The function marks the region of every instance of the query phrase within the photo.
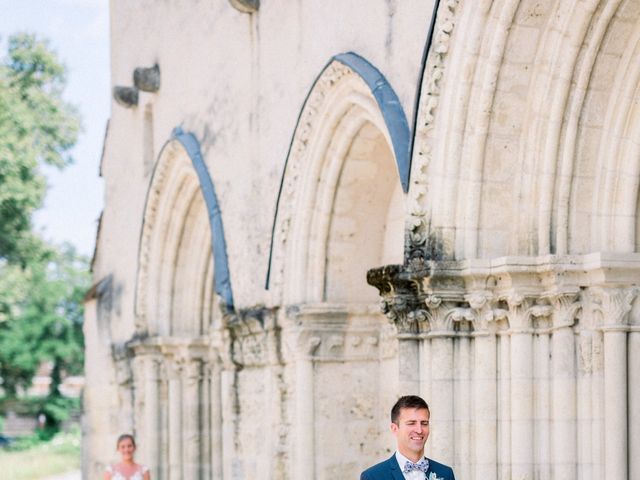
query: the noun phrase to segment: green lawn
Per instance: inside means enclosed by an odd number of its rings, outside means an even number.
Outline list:
[[[53,475],[80,469],[80,433],[70,433],[68,434],[59,434],[50,441],[36,445],[24,450],[16,451],[10,451],[0,450],[0,477],[14,480],[38,480]]]

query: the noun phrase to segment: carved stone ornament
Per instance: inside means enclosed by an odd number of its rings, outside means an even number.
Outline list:
[[[602,314],[603,325],[605,328],[626,327],[628,320],[628,313],[631,311],[633,302],[640,289],[636,287],[624,288],[605,288],[595,287],[590,290],[591,297],[595,310]]]
[[[411,268],[415,267],[420,268],[420,263],[424,264],[428,258],[437,260],[438,252],[442,252],[442,246],[438,239],[430,236],[427,215],[424,206],[426,200],[428,184],[428,167],[432,157],[433,127],[441,90],[441,82],[445,75],[446,58],[456,19],[456,8],[460,0],[445,0],[441,4],[437,13],[437,23],[424,75],[422,79],[420,102],[418,109],[418,122],[416,126],[415,145],[412,161],[412,184],[410,188],[409,217],[406,228],[407,232],[405,254],[405,263]]]
[[[380,304],[381,311],[397,326],[400,333],[419,333],[419,324],[429,319],[430,315],[424,302],[425,295],[422,291],[422,280],[425,276],[425,272],[418,273],[409,271],[401,265],[390,265],[372,269],[367,272],[367,282],[377,288],[382,298]]]
[[[239,311],[232,314],[227,313],[223,319],[229,333],[232,362],[238,366],[255,366],[282,363],[280,348],[280,332],[275,324],[274,311],[263,307],[257,307]]]
[[[283,287],[286,253],[294,219],[298,195],[306,161],[308,158],[315,132],[322,128],[325,117],[322,113],[326,104],[332,97],[332,92],[337,91],[347,83],[358,76],[351,68],[336,60],[326,67],[314,85],[306,101],[293,137],[283,177],[282,193],[275,232],[270,289],[280,293]]]
[[[512,333],[528,333],[533,327],[533,318],[549,317],[553,311],[553,307],[547,304],[537,303],[538,299],[529,297],[517,292],[512,292],[500,298],[506,302],[509,308],[508,315],[509,327]]]

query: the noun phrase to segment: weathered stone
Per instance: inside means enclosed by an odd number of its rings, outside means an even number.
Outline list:
[[[113,89],[113,96],[116,101],[121,105],[125,107],[137,106],[139,97],[137,88],[133,87],[115,86]]]
[[[133,79],[135,87],[142,91],[155,93],[160,89],[160,69],[157,64],[152,67],[138,67],[134,70]]]
[[[259,16],[242,17],[216,2],[112,2],[113,78],[128,78],[134,65],[162,64],[162,90],[140,85],[140,109],[114,110],[101,169],[106,184],[107,200],[94,261],[95,289],[86,306],[87,373],[84,477],[98,478],[118,432],[136,430],[141,461],[152,466],[153,478],[291,479],[356,477],[363,468],[393,453],[387,411],[400,393],[420,393],[430,402],[433,424],[427,451],[434,459],[452,463],[458,478],[633,479],[640,475],[640,374],[638,369],[640,256],[638,195],[640,112],[637,106],[639,2],[491,0],[441,2],[422,78],[421,53],[433,2],[370,0],[365,13],[360,2],[301,1],[288,10],[276,2],[262,2]],[[413,113],[416,78],[420,81],[409,192],[405,195],[398,175],[397,146],[381,98],[391,85],[405,114]],[[216,294],[216,252],[210,219],[222,218],[234,305]],[[199,142],[204,168],[170,132],[179,124]],[[353,48],[365,55],[350,64],[338,50]],[[207,174],[220,200],[212,207]],[[254,11],[258,3],[235,2],[236,7]],[[323,42],[311,26],[322,25]]]
[[[240,11],[246,13],[252,13],[257,12],[260,6],[260,0],[229,0],[230,4],[235,8]]]

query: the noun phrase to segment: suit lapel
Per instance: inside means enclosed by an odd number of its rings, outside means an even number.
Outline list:
[[[390,469],[392,477],[395,480],[405,480],[404,476],[401,471],[398,464],[395,454],[388,460],[387,459],[387,463]]]

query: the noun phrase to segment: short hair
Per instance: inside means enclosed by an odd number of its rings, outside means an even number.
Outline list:
[[[425,400],[418,396],[414,395],[401,396],[394,405],[391,410],[391,422],[397,424],[401,409],[425,409],[429,412],[429,407]]]
[[[136,446],[136,444],[134,436],[130,434],[121,434],[118,438],[116,444],[116,449],[118,448],[120,443],[125,440],[127,439],[131,440],[132,443],[135,448]]]

